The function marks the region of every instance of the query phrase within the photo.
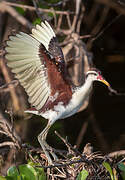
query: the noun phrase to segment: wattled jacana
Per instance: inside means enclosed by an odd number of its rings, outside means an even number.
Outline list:
[[[48,119],[48,124],[38,137],[38,140],[41,146],[47,157],[50,164],[53,163],[49,153],[46,149],[50,148],[46,141],[46,137],[49,129],[56,120],[69,117],[78,112],[83,103],[88,97],[92,89],[93,81],[99,81],[104,83],[109,86],[108,82],[104,80],[99,71],[95,69],[90,69],[86,74],[85,81],[83,85],[79,87],[74,87],[69,81],[67,77],[68,76],[67,69],[62,51],[59,45],[54,32],[51,27],[46,20],[44,24],[42,21],[41,25],[36,25],[36,27],[32,29],[32,34],[28,34],[21,32],[14,36],[10,36],[7,42],[6,53],[7,65],[11,68],[16,77],[24,88],[26,92],[29,97],[29,102],[32,108],[25,112],[36,114]],[[54,159],[57,159],[56,155],[52,152],[50,152]]]

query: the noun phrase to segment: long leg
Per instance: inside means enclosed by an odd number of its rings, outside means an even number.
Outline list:
[[[39,142],[45,154],[48,159],[49,164],[52,164],[52,160],[47,150],[45,149],[51,149],[49,145],[46,143],[46,139],[48,132],[50,128],[54,122],[55,121],[48,121],[48,123],[44,130],[39,134],[38,139]],[[57,157],[52,151],[50,152],[54,159],[57,159]]]

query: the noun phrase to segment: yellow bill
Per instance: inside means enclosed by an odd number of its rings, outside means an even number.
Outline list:
[[[99,80],[107,86],[110,87],[110,85],[106,80],[102,79],[103,80]]]

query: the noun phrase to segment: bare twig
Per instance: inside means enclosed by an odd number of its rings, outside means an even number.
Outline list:
[[[66,16],[69,28],[71,28],[71,22],[69,14],[66,15],[68,16]]]
[[[65,139],[61,137],[59,133],[56,131],[55,130],[55,134],[64,142],[67,147],[73,151],[76,155],[80,156],[82,160],[86,161],[86,158],[75,148]]]
[[[72,28],[71,27],[73,33],[74,30],[75,31],[76,26],[79,13],[80,9],[81,0],[77,0],[76,3],[76,7],[75,14],[73,19]]]
[[[97,13],[100,8],[100,5],[98,3],[94,3],[93,2],[92,7],[89,13],[85,16],[84,21],[85,25],[86,23],[87,25],[91,30],[92,25],[93,27],[93,22],[97,21],[96,20],[96,17]]]
[[[29,28],[30,29],[33,27],[31,23],[25,18],[18,13],[15,9],[8,4],[6,4],[8,3],[3,1],[1,2],[0,3],[0,11],[4,11],[3,10],[7,12],[12,16],[17,19],[17,21],[21,23],[23,25]]]
[[[91,32],[91,35],[96,36],[96,35],[100,30],[103,25],[108,13],[110,9],[110,8],[106,6],[106,8],[105,6],[103,10],[100,18],[96,25]],[[94,40],[94,38],[90,39],[87,43],[87,49],[90,50],[92,46],[92,44]]]
[[[8,141],[0,143],[0,147],[5,146],[13,146],[18,148],[19,150],[20,148],[20,142],[19,144],[20,139],[19,138],[16,134],[16,131],[15,133],[13,127],[11,127],[11,126],[3,116],[1,112],[0,114],[0,133],[5,135],[11,139],[11,143],[10,140],[8,143]]]
[[[14,146],[15,148],[15,143],[7,141],[6,142],[0,143],[0,147],[9,146]]]
[[[4,3],[10,6],[19,7],[20,7],[24,9],[28,9],[32,11],[35,11],[36,9],[36,8],[31,6],[18,4],[16,3],[6,2]],[[61,14],[65,15],[70,14],[74,14],[74,12],[68,11],[56,11],[55,9],[55,13],[57,14]],[[42,12],[46,13],[53,12],[53,10],[51,9],[46,9],[38,8],[39,11]]]
[[[106,151],[109,149],[109,146],[100,128],[97,122],[96,121],[96,120],[93,113],[91,113],[90,118],[90,122],[92,125],[93,130],[96,135],[96,137],[97,137],[100,144],[103,150]]]
[[[56,28],[57,24],[57,20],[56,13],[53,7],[52,9],[51,7],[54,19],[54,25]]]
[[[112,157],[125,155],[125,150],[121,150],[113,152],[112,152],[105,156]]]
[[[108,1],[110,0],[96,0],[96,2],[107,5],[108,6],[111,8],[115,9],[118,13],[125,15],[125,10],[124,6],[119,5],[121,4],[116,3],[112,0]]]
[[[41,14],[38,8],[37,4],[35,0],[32,0],[34,7],[35,7],[37,16],[41,19],[41,17],[42,11]]]
[[[56,26],[57,31],[59,31],[61,26],[62,20],[63,15],[61,14],[60,14],[58,19],[57,28]]]
[[[80,160],[71,161],[63,164],[58,164],[47,166],[34,166],[37,167],[46,168],[44,169],[49,168],[62,167],[66,167],[66,166],[78,163],[84,162],[86,161],[81,158]]]
[[[85,122],[84,122],[81,129],[77,139],[76,142],[76,146],[78,149],[83,139],[83,137],[85,133],[88,126],[88,121],[87,121]]]
[[[42,4],[44,4],[48,6],[54,7],[59,6],[69,1],[71,0],[60,0],[59,2],[55,3],[48,3],[44,0],[42,0]],[[40,1],[41,0],[39,0],[39,1]]]
[[[19,83],[19,81],[18,80],[15,80],[11,81],[11,82],[4,85],[0,86],[0,93],[6,92],[10,92],[11,87],[12,88],[15,88]],[[10,85],[11,85],[11,86],[10,87]]]
[[[81,11],[77,24],[76,31],[79,35],[80,31],[81,24],[84,16],[85,7],[84,7],[82,3]]]
[[[9,84],[11,99],[12,97],[13,103],[14,108],[17,112],[20,108],[20,106],[18,98],[16,94],[16,93],[15,89],[14,89],[12,84]],[[4,62],[2,57],[0,60],[0,69],[1,69],[7,84],[10,83],[11,83],[11,79],[8,72]]]

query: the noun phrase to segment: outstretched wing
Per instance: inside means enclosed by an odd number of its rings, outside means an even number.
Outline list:
[[[50,58],[53,62],[54,63],[55,63],[59,71],[61,71],[64,75],[66,70],[66,69],[63,53],[59,45],[56,37],[54,32],[53,31],[51,27],[47,21],[46,20],[44,24],[42,21],[41,25],[42,26],[38,25],[37,24],[35,29],[32,29],[32,36],[36,39],[43,44],[47,51],[49,52]]]
[[[47,101],[47,100],[52,94],[52,90],[54,94],[59,90],[61,83],[65,84],[64,83],[64,82],[58,81],[56,85],[56,81],[53,89],[53,85],[52,79],[53,78],[49,77],[50,71],[51,73],[54,71],[51,71],[52,67],[56,68],[56,76],[60,75],[59,76],[63,81],[60,71],[63,75],[64,72],[63,72],[65,68],[65,64],[62,52],[60,48],[57,43],[55,34],[50,26],[46,21],[45,23],[41,23],[41,27],[40,25],[36,25],[36,28],[33,29],[31,35],[21,32],[15,36],[10,36],[8,41],[7,42],[7,46],[5,49],[7,53],[6,56],[7,61],[7,65],[12,69],[12,72],[16,74],[16,78],[19,79],[19,80],[21,84],[25,89],[29,97],[29,102],[38,110],[39,110],[44,106]],[[49,72],[48,74],[48,70],[49,68]]]

